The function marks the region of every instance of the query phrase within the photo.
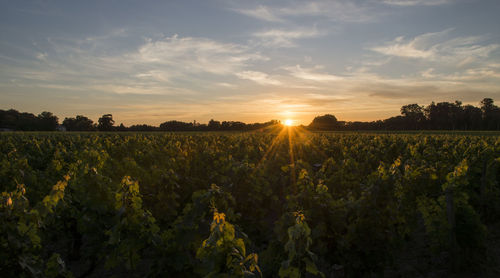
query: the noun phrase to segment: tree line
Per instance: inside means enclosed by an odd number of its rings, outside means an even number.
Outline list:
[[[7,131],[54,131],[58,130],[69,131],[247,131],[261,129],[279,124],[279,120],[273,120],[262,123],[254,123],[248,124],[238,121],[222,121],[211,120],[206,124],[199,123],[195,121],[191,122],[185,122],[173,120],[164,122],[157,126],[142,124],[134,125],[127,127],[122,124],[116,126],[112,114],[103,114],[95,124],[90,118],[82,115],[78,115],[74,117],[66,117],[59,125],[59,118],[50,112],[43,112],[36,116],[32,113],[20,112],[11,108],[10,110],[0,110],[0,130]]]
[[[471,105],[463,105],[461,101],[432,103],[426,106],[415,104],[409,104],[401,107],[401,115],[382,120],[368,122],[356,121],[338,121],[334,115],[330,114],[316,117],[306,128],[313,130],[343,130],[347,131],[362,130],[500,130],[500,109],[491,98],[484,98],[478,107]],[[10,130],[17,131],[53,131],[57,130],[74,131],[248,131],[268,128],[280,124],[279,120],[272,120],[267,122],[247,124],[239,121],[217,121],[212,119],[206,124],[195,122],[185,122],[173,120],[164,122],[157,126],[142,124],[134,125],[127,127],[122,124],[116,126],[112,114],[103,114],[96,123],[84,115],[78,115],[74,117],[66,117],[59,125],[59,118],[52,113],[46,111],[36,115],[11,109],[9,110],[0,110],[0,130],[6,131]]]
[[[32,131],[51,131],[56,130],[59,125],[59,121],[57,117],[50,112],[43,112],[36,116],[33,113],[19,112],[13,109],[8,110],[0,110],[0,130],[9,130]]]
[[[345,130],[349,131],[360,130],[500,130],[500,108],[494,104],[493,98],[484,98],[480,103],[479,108],[472,105],[463,105],[461,101],[432,103],[426,106],[422,106],[417,104],[410,104],[400,107],[401,115],[382,120],[367,122],[355,121],[351,122],[347,121],[338,121],[334,115],[330,114],[316,117],[307,128],[314,130]]]

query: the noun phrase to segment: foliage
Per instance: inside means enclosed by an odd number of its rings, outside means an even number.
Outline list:
[[[311,123],[310,122],[309,128],[320,130],[335,130],[340,126],[336,117],[330,114],[325,114],[327,115],[319,116],[315,117]]]
[[[208,238],[204,240],[201,246],[197,251],[196,256],[202,261],[203,267],[203,273],[206,273],[205,277],[240,277],[255,276],[255,274],[261,275],[260,269],[258,265],[258,255],[254,253],[246,255],[246,251],[245,244],[242,238],[235,237],[235,230],[233,225],[226,221],[224,213],[220,213],[214,207],[213,220],[210,229],[210,234]]]
[[[0,246],[2,246],[0,253],[0,258],[2,262],[1,269],[3,275],[10,277],[16,276],[21,277],[41,276],[46,265],[46,274],[50,277],[55,277],[59,275],[66,277],[70,277],[71,273],[67,272],[64,266],[64,261],[61,260],[58,254],[54,254],[46,262],[42,255],[42,235],[46,220],[48,216],[53,213],[55,208],[64,196],[64,191],[70,176],[66,176],[64,180],[57,183],[52,189],[48,195],[34,207],[30,206],[28,199],[25,196],[26,190],[24,185],[18,183],[17,190],[10,192],[2,192],[0,207],[0,225],[1,229]],[[54,264],[54,260],[58,261],[60,268],[56,268]]]
[[[122,181],[119,189],[115,194],[115,207],[116,213],[113,226],[105,233],[109,236],[106,249],[110,250],[107,257],[106,267],[115,267],[118,265],[123,265],[128,269],[135,269],[141,258],[141,252],[148,247],[160,244],[159,231],[159,227],[155,224],[155,220],[149,211],[144,210],[142,206],[142,200],[140,195],[138,183],[131,180],[127,175]]]
[[[97,127],[99,131],[111,131],[113,130],[113,126],[115,122],[113,119],[112,114],[106,114],[104,115],[98,119],[98,123]]]
[[[498,272],[495,229],[500,223],[500,140],[498,136],[471,135],[409,134],[310,133],[298,127],[250,133],[0,133],[0,183],[2,193],[0,203],[0,270],[5,276],[33,277],[88,277],[107,276],[168,277],[233,276],[296,277],[326,276],[341,277],[381,276],[393,272],[405,277],[448,275],[464,271],[487,275]]]
[[[288,255],[288,259],[283,262],[279,271],[279,277],[285,277],[296,278],[303,277],[307,273],[319,276],[324,277],[324,274],[320,272],[314,262],[315,256],[310,250],[310,246],[312,242],[311,236],[311,231],[305,220],[305,216],[300,212],[295,212],[294,215],[296,219],[295,224],[288,229],[288,241],[285,245],[285,250]]]

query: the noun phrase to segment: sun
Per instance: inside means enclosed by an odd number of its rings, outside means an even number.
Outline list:
[[[284,122],[284,125],[288,126],[292,126],[293,122],[294,121],[290,119],[286,119]]]

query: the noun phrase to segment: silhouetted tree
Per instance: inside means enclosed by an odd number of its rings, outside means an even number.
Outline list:
[[[466,130],[477,130],[481,129],[482,123],[482,113],[481,109],[471,105],[467,105],[463,106],[463,129]]]
[[[24,130],[22,131],[38,130],[40,129],[38,119],[34,114],[30,113],[21,113],[13,109],[8,110],[0,110],[0,128],[14,130]]]
[[[396,117],[391,117],[387,119],[383,120],[383,129],[390,130],[402,130],[411,129],[407,124],[405,117],[401,116],[394,116]]]
[[[165,131],[192,131],[193,129],[193,123],[188,123],[172,120],[174,121],[168,121],[161,124],[160,125],[160,130]]]
[[[104,114],[98,121],[98,130],[101,131],[111,131],[113,130],[113,126],[115,122],[112,117],[112,114]]]
[[[414,129],[414,130],[422,128],[425,121],[424,108],[425,107],[420,106],[417,104],[409,104],[401,107],[401,113],[404,117],[405,122],[405,129]]]
[[[448,130],[455,129],[456,122],[455,121],[457,110],[456,104],[447,102],[443,102],[435,104],[433,101],[431,104],[424,109],[425,111],[429,126],[427,126],[431,129]]]
[[[225,130],[233,131],[240,130],[245,130],[246,126],[246,124],[242,122],[236,121],[224,121],[222,124],[222,128]]]
[[[120,123],[120,125],[114,129],[117,131],[127,131],[128,129],[129,128],[125,127],[123,123]]]
[[[496,130],[500,129],[500,110],[498,106],[494,105],[494,101],[490,98],[485,98],[480,102],[481,106],[482,115],[483,123],[483,128],[489,130],[496,129]]]
[[[281,123],[277,120],[273,120],[266,122],[262,123],[258,123],[246,124],[245,126],[245,130],[253,130],[266,129],[266,128],[280,124]]]
[[[92,120],[82,115],[78,115],[74,118],[65,118],[62,124],[63,124],[67,131],[91,131],[96,130],[96,128]]]
[[[43,112],[37,116],[38,122],[38,130],[45,131],[55,131],[58,125],[58,118],[50,112],[45,111]]]
[[[220,121],[216,121],[212,119],[211,119],[208,124],[208,129],[213,131],[220,130],[221,126],[221,125]]]
[[[318,130],[335,130],[339,128],[339,124],[337,119],[334,115],[328,114],[324,115],[315,117],[311,123],[310,122],[309,128],[315,129]]]

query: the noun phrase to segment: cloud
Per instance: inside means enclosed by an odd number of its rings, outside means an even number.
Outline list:
[[[412,39],[407,39],[401,36],[383,45],[370,48],[370,50],[380,53],[387,56],[394,56],[398,57],[422,59],[433,61],[447,62],[462,65],[474,62],[482,58],[486,58],[495,50],[499,48],[500,44],[484,44],[485,38],[480,36],[459,37],[445,40],[445,38],[450,36],[452,29],[447,29],[443,31],[431,33],[427,33],[417,36]]]
[[[401,85],[389,83],[380,83],[378,84],[372,84],[371,86],[362,88],[370,97],[375,97],[391,99],[410,99],[416,96],[419,98],[429,97],[439,95],[440,89],[439,87],[431,85],[419,84],[415,84]]]
[[[414,58],[428,58],[435,54],[432,49],[426,49],[422,50],[417,48],[416,45],[419,41],[419,38],[415,38],[415,39],[409,42],[404,42],[404,37],[399,37],[385,46],[381,46],[372,48],[370,49],[385,55],[392,56],[396,56]]]
[[[281,68],[289,72],[290,76],[296,78],[285,81],[288,87],[295,88],[297,84],[301,84],[301,80],[307,84],[313,82],[316,87],[314,91],[303,89],[304,95],[302,102],[320,107],[344,107],[342,111],[349,112],[350,117],[357,117],[355,113],[365,113],[369,115],[368,107],[374,103],[380,103],[385,107],[396,107],[396,113],[402,103],[418,102],[429,103],[433,100],[438,101],[444,101],[458,99],[465,99],[476,92],[481,96],[495,96],[500,95],[498,91],[498,82],[500,75],[497,64],[493,63],[489,66],[473,68],[450,74],[446,74],[439,68],[430,67],[421,71],[416,71],[412,74],[398,76],[384,75],[368,71],[352,71],[346,72],[341,75],[335,75],[327,72],[320,66],[305,68],[300,65]],[[345,97],[357,100],[356,107],[347,107],[353,103]],[[375,107],[380,116],[390,110],[385,110]],[[394,113],[387,115],[392,117]]]
[[[315,1],[305,1],[293,2],[290,5],[270,6],[259,5],[254,8],[246,9],[232,9],[235,11],[242,14],[258,19],[271,22],[285,22],[287,19],[295,17],[320,17],[331,21],[340,22],[366,22],[373,21],[379,14],[367,3],[363,3],[351,1],[343,0],[330,1],[326,0],[319,0]]]
[[[316,93],[307,93],[302,101],[303,102],[308,104],[314,107],[318,107],[345,102],[349,100],[350,98],[346,96],[340,96],[333,94],[324,93],[320,94]]]
[[[274,29],[254,33],[253,36],[260,39],[262,45],[270,47],[294,47],[297,45],[293,42],[296,40],[306,38],[312,38],[320,36],[324,34],[323,32],[320,32],[315,28],[308,29],[302,28],[298,29],[292,30]]]
[[[443,55],[444,58],[450,60],[460,59],[462,61],[461,65],[466,64],[465,62],[471,62],[475,60],[475,58],[487,58],[492,52],[500,47],[500,44],[482,44],[485,38],[478,36],[473,36],[469,37],[461,37],[446,41],[442,43],[435,46],[437,55]],[[469,58],[469,61],[464,60],[463,57]]]
[[[450,74],[442,73],[435,73],[434,67],[429,69],[421,72],[422,77],[427,79],[431,79],[445,81],[468,82],[474,81],[481,82],[486,82],[495,79],[500,79],[500,73],[499,69],[494,67],[490,65],[491,66],[476,67],[467,69],[461,72],[455,72]]]
[[[486,68],[478,68],[468,69],[465,73],[467,78],[475,79],[479,79],[492,78],[500,79],[500,72],[498,69],[494,69],[485,67]]]
[[[436,74],[434,73],[435,69],[434,68],[430,68],[421,72],[422,77],[427,78],[432,78],[436,77]]]
[[[176,34],[174,36],[155,41],[149,41],[145,44],[141,46],[136,54],[130,55],[139,63],[148,64],[152,66],[168,66],[175,67],[175,71],[188,72],[206,72],[216,74],[231,74],[245,66],[247,62],[262,60],[266,60],[267,58],[257,53],[252,53],[245,47],[240,45],[229,43],[222,43],[210,39],[189,37],[179,38]]]
[[[453,2],[453,0],[385,0],[382,2],[389,5],[404,6],[434,6],[448,4]]]
[[[326,73],[320,73],[313,71],[316,69],[309,69],[303,68],[299,65],[297,65],[293,67],[284,67],[284,69],[288,71],[292,76],[297,78],[306,80],[311,81],[321,82],[338,81],[344,80],[344,78],[340,76],[328,74]]]
[[[214,85],[216,85],[222,87],[230,88],[234,88],[238,87],[236,85],[224,82],[219,82]]]
[[[280,13],[286,16],[307,16],[322,17],[332,21],[341,22],[366,22],[373,21],[378,14],[370,6],[359,2],[343,0],[331,1],[324,0],[322,1],[306,1],[279,9]]]
[[[370,50],[386,55],[391,56],[395,56],[411,58],[430,58],[436,55],[437,47],[435,41],[443,37],[448,35],[453,29],[447,29],[441,32],[427,33],[423,34],[416,37],[410,40],[406,40],[403,36],[398,37],[382,46],[372,47]]]
[[[283,19],[277,16],[271,8],[261,5],[260,5],[252,9],[232,9],[235,11],[242,14],[258,19],[266,21],[275,22],[281,22],[284,20]]]
[[[244,71],[236,74],[239,78],[244,79],[250,80],[262,85],[283,85],[281,84],[283,83],[278,80],[270,78],[266,73],[254,71]]]
[[[235,77],[237,72],[245,72],[257,62],[265,61],[269,59],[249,47],[239,44],[222,42],[206,38],[173,36],[156,39],[146,39],[139,45],[113,51],[102,51],[104,45],[107,48],[120,42],[125,35],[120,31],[108,35],[96,36],[91,39],[70,39],[52,38],[40,42],[31,51],[30,58],[2,59],[4,63],[0,70],[3,76],[2,80],[17,79],[16,84],[22,83],[47,88],[51,86],[72,84],[76,89],[87,88],[89,92],[94,91],[122,94],[137,95],[168,95],[189,93],[185,88],[193,90],[208,84],[214,84],[214,78],[224,78]]]
[[[181,93],[184,95],[188,94],[192,95],[194,93],[190,90],[179,88],[174,88],[167,86],[163,85],[157,86],[153,86],[149,84],[136,84],[123,82],[123,86],[117,82],[111,83],[94,85],[89,87],[97,91],[109,93],[119,94],[142,95],[176,95]]]
[[[135,77],[145,80],[155,80],[159,81],[168,82],[170,81],[172,77],[168,72],[159,70],[150,70],[145,72],[136,74]]]
[[[46,60],[48,55],[46,54],[48,53],[38,53],[36,56],[37,59],[43,61],[45,61]]]

